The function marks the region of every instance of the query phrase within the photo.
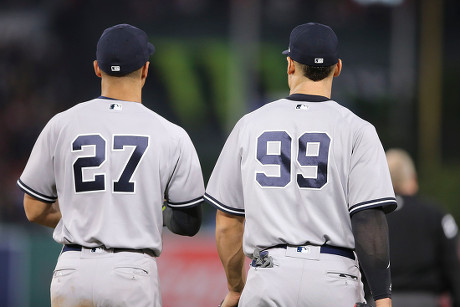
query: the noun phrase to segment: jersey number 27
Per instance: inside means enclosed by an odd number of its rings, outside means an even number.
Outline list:
[[[296,177],[297,184],[301,188],[311,188],[318,189],[324,186],[327,182],[328,161],[330,144],[330,138],[326,133],[316,132],[306,132],[299,137],[296,148],[297,153],[296,157],[292,157],[291,150],[292,137],[285,131],[266,131],[259,136],[257,140],[257,160],[263,165],[275,165],[279,166],[279,176],[268,176],[264,173],[256,173],[256,181],[263,187],[284,187],[291,182],[291,163],[294,158],[300,167],[316,167],[316,178],[305,178],[302,174],[298,173]],[[269,146],[273,146],[275,150],[270,149]]]
[[[72,142],[72,152],[82,151],[85,146],[94,147],[94,155],[88,156],[82,156],[77,158],[73,165],[73,169],[75,188],[76,193],[101,191],[105,191],[105,174],[101,173],[94,175],[94,180],[83,180],[83,169],[99,168],[104,164],[107,159],[106,146],[106,141],[100,134],[92,134],[90,135],[80,135]],[[127,147],[134,147],[132,154],[123,169],[118,179],[113,182],[113,192],[124,193],[135,193],[135,182],[130,181],[141,160],[149,145],[149,137],[145,136],[131,135],[113,135],[113,146],[112,151],[123,151]]]

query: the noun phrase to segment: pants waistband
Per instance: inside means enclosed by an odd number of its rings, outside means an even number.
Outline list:
[[[149,250],[145,249],[139,249],[119,248],[110,248],[110,249],[103,247],[97,247],[93,248],[87,248],[88,249],[89,249],[95,253],[97,249],[101,249],[115,253],[122,252],[143,253],[151,253]],[[77,244],[65,244],[62,250],[62,253],[69,251],[82,251],[82,249],[87,247],[84,247]]]
[[[321,246],[320,247],[320,253],[337,255],[349,258],[353,260],[355,260],[355,256],[353,251],[350,249],[341,247],[337,247],[329,245],[323,245]],[[287,249],[288,245],[290,247],[296,247],[298,252],[301,252],[302,248],[309,245],[301,246],[293,246],[285,244],[281,244],[271,247],[272,248],[282,248]]]

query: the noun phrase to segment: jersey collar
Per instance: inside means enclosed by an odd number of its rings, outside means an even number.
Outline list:
[[[102,95],[98,97],[98,99],[102,99],[113,100],[118,100],[116,99],[104,96],[103,97]]]
[[[331,100],[331,99],[324,96],[315,95],[299,94],[293,94],[285,98],[287,99],[297,101],[319,102],[322,102]]]

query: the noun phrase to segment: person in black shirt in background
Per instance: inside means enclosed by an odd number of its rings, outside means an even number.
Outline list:
[[[398,206],[397,210],[387,216],[389,230],[391,270],[393,288],[392,297],[393,307],[440,307],[442,294],[449,294],[452,306],[456,307],[460,306],[460,268],[457,245],[458,233],[458,228],[452,215],[446,213],[438,206],[418,196],[418,183],[416,170],[413,162],[408,153],[400,149],[390,149],[386,153],[394,189],[396,195]]]

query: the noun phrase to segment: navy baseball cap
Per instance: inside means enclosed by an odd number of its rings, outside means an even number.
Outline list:
[[[148,36],[143,30],[128,24],[119,24],[104,30],[97,44],[96,56],[99,67],[106,73],[113,76],[122,76],[132,72],[142,67],[148,60],[155,50],[154,46],[148,42]]]
[[[312,66],[318,66],[322,67],[334,65],[338,62],[338,38],[332,29],[328,26],[317,23],[307,23],[295,27],[290,34],[289,49],[282,52],[282,54],[286,55],[295,61],[302,64]]]

